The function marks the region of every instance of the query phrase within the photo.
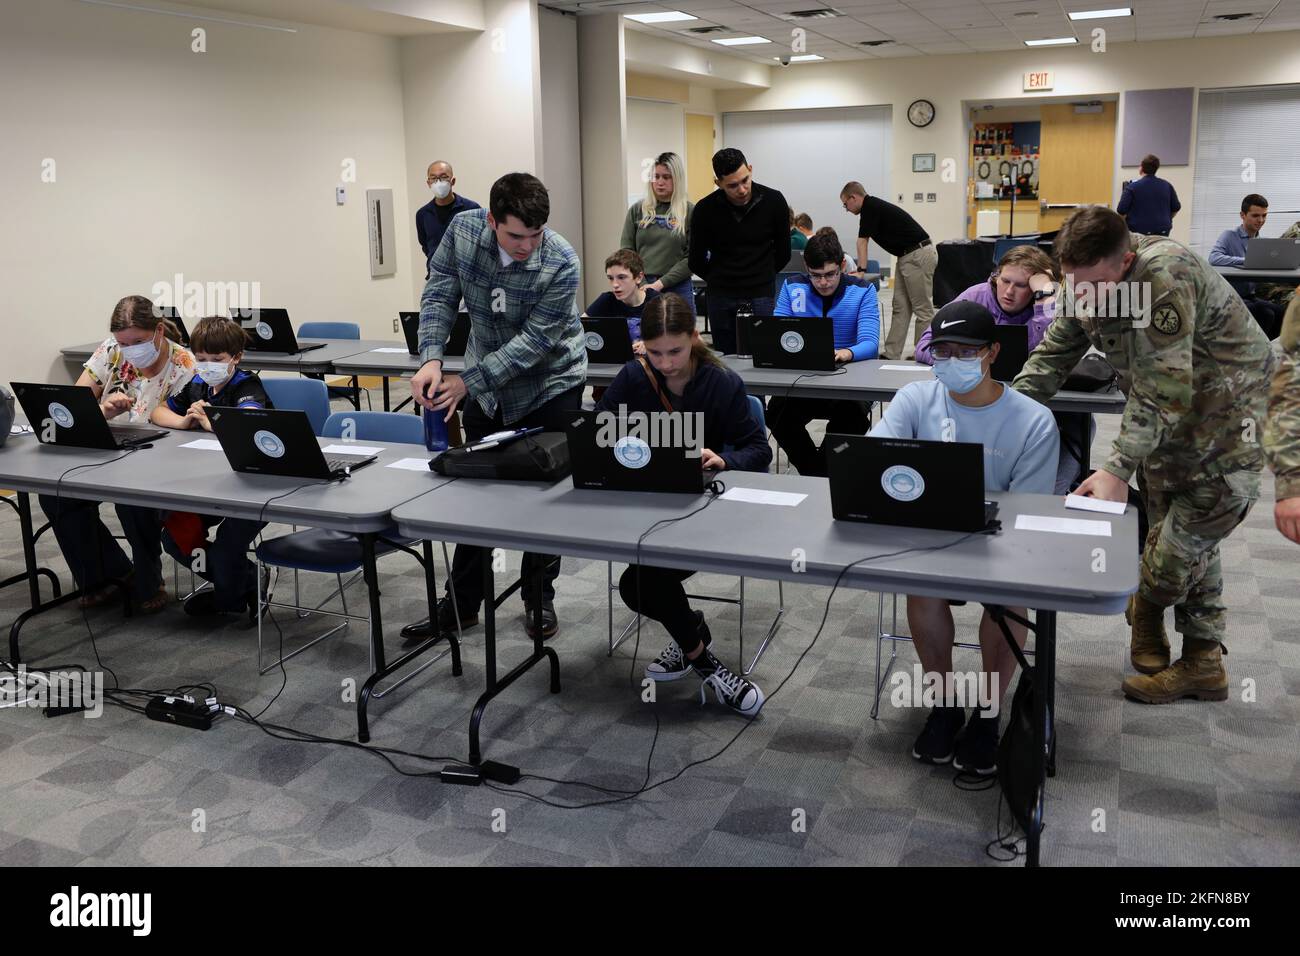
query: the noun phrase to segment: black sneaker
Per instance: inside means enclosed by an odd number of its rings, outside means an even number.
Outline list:
[[[558,632],[558,619],[552,602],[544,599],[541,610],[542,630],[542,636],[543,641],[552,637]],[[525,603],[525,627],[527,635],[531,639],[536,638],[536,632],[533,606]]]
[[[438,634],[443,635],[456,633],[456,615],[449,597],[444,596],[437,603]],[[400,634],[406,643],[415,643],[433,636],[433,628],[429,619],[402,627]],[[472,614],[462,616],[459,623],[462,631],[479,624],[478,613],[476,609]]]
[[[691,663],[675,640],[671,639],[664,649],[645,669],[645,677],[655,681],[674,681],[692,672]],[[711,643],[711,635],[702,611],[695,611],[697,633],[707,649]]]
[[[696,674],[702,678],[701,693],[701,704],[707,703],[707,691],[711,686],[718,701],[740,715],[747,717],[754,717],[763,705],[765,699],[762,691],[756,684],[732,672],[715,657],[711,650],[705,649],[690,665]]]
[[[216,593],[210,589],[194,594],[185,601],[183,606],[186,614],[195,617],[211,617],[220,613],[215,603]]]
[[[913,745],[912,756],[922,762],[939,765],[946,764],[953,759],[955,740],[965,721],[965,710],[959,707],[934,707],[931,711],[924,728]]]
[[[997,771],[996,761],[999,738],[999,718],[981,709],[975,712],[966,726],[966,730],[956,748],[953,765],[956,769],[982,776],[989,776]]]

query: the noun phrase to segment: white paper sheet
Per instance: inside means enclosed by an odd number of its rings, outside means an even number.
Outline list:
[[[1072,494],[1068,494],[1065,503],[1066,508],[1119,515],[1123,514],[1127,506],[1127,502],[1115,502]]]
[[[1019,514],[1014,527],[1018,530],[1027,530],[1069,534],[1111,537],[1111,526],[1109,522],[1048,516]]]
[[[919,373],[931,373],[932,369],[928,366],[919,364],[915,365],[908,365],[887,364],[880,366],[880,370],[899,371]]]
[[[208,450],[221,451],[221,445],[218,440],[205,438],[203,439],[197,439],[180,445],[181,448],[192,448],[204,450]]]
[[[801,503],[808,496],[804,494],[767,491],[758,489],[742,487],[734,487],[729,489],[721,496],[721,500],[792,507]]]
[[[428,460],[421,458],[404,458],[386,465],[385,467],[407,470],[430,472],[428,465]]]
[[[400,354],[409,354],[409,349],[404,347],[382,347],[369,350],[373,353]]]
[[[364,456],[380,454],[385,449],[379,446],[368,446],[352,444],[330,444],[321,450],[326,454],[335,454],[358,455]]]

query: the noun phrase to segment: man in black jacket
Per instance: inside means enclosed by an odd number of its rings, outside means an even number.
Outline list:
[[[776,276],[790,259],[789,206],[780,191],[752,182],[752,168],[740,150],[729,148],[718,151],[712,160],[717,190],[696,204],[691,221],[689,255],[690,270],[707,281],[708,316],[715,349],[727,354],[737,353],[736,316],[738,306],[748,303],[754,315],[773,314]]]

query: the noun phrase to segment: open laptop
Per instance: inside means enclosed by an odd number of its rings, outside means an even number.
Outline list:
[[[754,366],[758,368],[771,368],[816,371],[831,371],[835,370],[833,324],[829,318],[810,316],[754,316],[749,334]]]
[[[38,438],[42,443],[111,450],[138,447],[168,435],[167,430],[144,424],[115,424],[105,417],[91,387],[77,385],[12,382],[12,389]]]
[[[994,339],[1001,347],[999,353],[990,370],[991,377],[996,381],[1011,382],[1023,368],[1029,355],[1028,342],[1028,327],[1019,325],[1000,325],[994,326]]]
[[[982,444],[838,435],[828,435],[825,444],[829,473],[832,510],[834,519],[961,532],[974,532],[996,528],[997,504],[984,499],[984,452]]]
[[[590,489],[701,494],[716,473],[702,471],[697,445],[694,457],[689,457],[683,442],[654,447],[633,429],[634,422],[621,420],[612,412],[574,411],[567,419],[565,427],[575,489]]]
[[[248,317],[241,315],[238,309],[230,309],[231,318],[240,324],[248,334],[247,351],[289,354],[293,355],[323,348],[327,342],[301,343],[297,340],[286,309],[272,308],[254,309]]]
[[[459,357],[465,355],[470,329],[470,317],[468,312],[458,312],[443,351],[444,357]],[[420,313],[416,311],[401,311],[399,315],[400,322],[408,347],[408,352],[413,356],[420,356],[419,335]]]
[[[1256,237],[1248,241],[1242,268],[1264,270],[1300,270],[1300,239],[1264,238]]]
[[[352,471],[376,460],[376,455],[325,455],[317,441],[306,413],[299,410],[209,407],[208,418],[232,469],[242,473],[265,474],[294,478],[333,480],[347,477]]]
[[[581,319],[586,342],[588,363],[597,364],[623,364],[633,359],[634,355],[627,319],[616,317],[585,317]]]

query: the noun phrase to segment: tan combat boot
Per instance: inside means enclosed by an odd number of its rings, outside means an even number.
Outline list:
[[[1142,674],[1156,674],[1170,667],[1170,644],[1164,626],[1164,608],[1154,604],[1136,593],[1131,596],[1125,613],[1126,619],[1132,629],[1130,655],[1132,666]]]
[[[1182,657],[1171,666],[1155,675],[1130,677],[1123,682],[1124,695],[1139,702],[1154,704],[1170,703],[1186,697],[1211,701],[1223,701],[1228,699],[1228,677],[1222,663],[1222,646],[1215,641],[1184,637]]]

